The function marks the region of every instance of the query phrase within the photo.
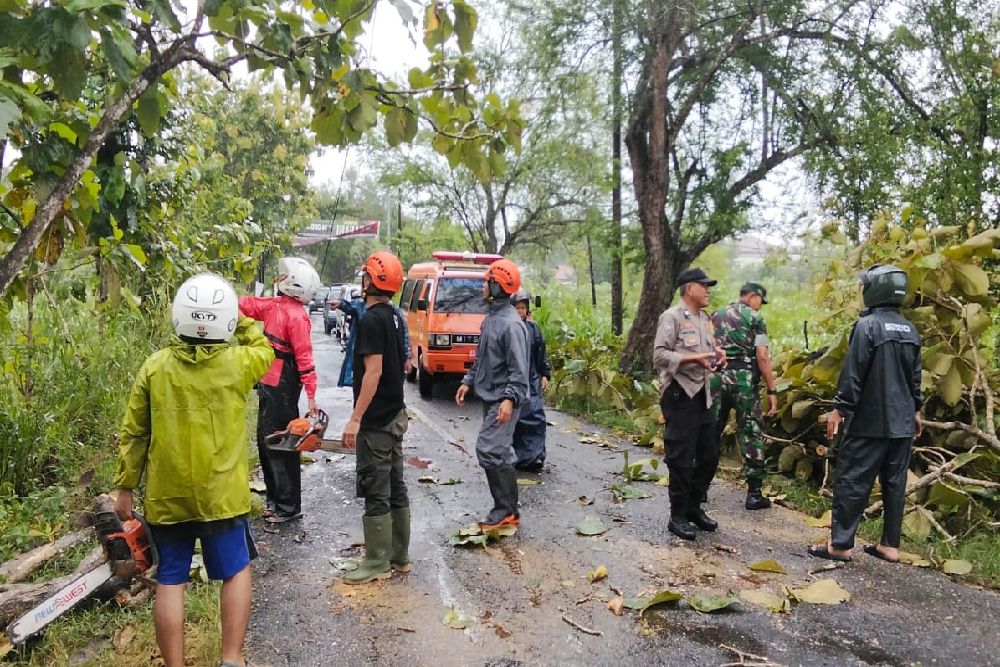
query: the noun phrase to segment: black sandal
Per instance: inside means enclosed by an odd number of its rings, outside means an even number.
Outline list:
[[[897,564],[901,561],[898,559],[891,559],[887,557],[878,550],[877,545],[870,544],[863,547],[864,552],[888,563]]]
[[[838,556],[830,553],[828,545],[824,544],[822,545],[812,545],[808,546],[807,551],[810,556],[817,557],[833,561],[842,562],[851,562],[853,558]]]

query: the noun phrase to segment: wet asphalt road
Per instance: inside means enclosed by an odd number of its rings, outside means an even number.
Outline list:
[[[1000,598],[996,593],[966,586],[937,572],[884,563],[857,551],[854,562],[831,572],[808,573],[823,563],[805,555],[805,544],[824,539],[826,530],[808,527],[802,514],[780,507],[752,513],[742,509],[743,489],[721,480],[712,486],[708,510],[721,523],[718,533],[701,533],[695,543],[684,543],[666,532],[667,490],[649,482],[636,484],[653,497],[617,503],[606,487],[620,482],[621,452],[579,440],[596,434],[616,447],[627,447],[634,462],[649,452],[607,436],[597,427],[549,409],[547,471],[530,477],[540,483],[521,487],[522,525],[518,534],[486,549],[449,547],[449,534],[472,523],[491,506],[487,487],[473,450],[481,412],[477,403],[460,408],[453,403],[454,383],[438,387],[433,402],[419,398],[415,385],[407,385],[407,402],[415,413],[404,441],[404,456],[431,461],[429,469],[406,465],[413,517],[413,573],[356,588],[342,584],[331,559],[358,554],[364,501],[354,498],[354,457],[319,453],[303,471],[304,519],[270,533],[255,525],[262,556],[255,564],[254,601],[247,651],[254,666],[317,665],[720,665],[740,662],[740,652],[764,658],[777,665],[1000,665],[996,637]],[[619,589],[626,597],[668,588],[688,595],[758,588],[772,591],[818,579],[833,578],[851,593],[850,601],[840,606],[797,604],[785,615],[746,604],[724,614],[700,614],[686,605],[653,609],[641,619],[634,610],[617,617],[605,607]],[[342,355],[336,341],[323,335],[319,317],[312,318],[320,388],[318,402],[331,416],[331,432],[339,433],[351,407],[349,390],[335,387]],[[599,518],[609,529],[599,537],[579,537],[573,527],[587,516]],[[441,620],[453,608],[476,619],[465,631],[447,628]],[[751,572],[747,565],[770,557],[787,569],[787,575]],[[416,482],[423,475],[464,480],[461,484],[442,486]],[[591,584],[585,575],[601,564],[609,570],[609,579]],[[587,634],[563,621],[564,616],[601,636]],[[595,499],[592,505],[582,506],[579,496]],[[461,446],[446,442],[442,429]]]

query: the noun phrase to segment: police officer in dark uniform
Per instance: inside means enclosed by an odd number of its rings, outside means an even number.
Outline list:
[[[891,562],[898,562],[908,465],[913,441],[921,432],[921,377],[920,338],[915,326],[898,312],[907,294],[908,281],[906,272],[889,265],[875,265],[859,275],[865,307],[851,334],[848,353],[841,372],[833,410],[828,416],[827,435],[830,440],[842,429],[844,434],[836,453],[836,479],[834,484],[831,535],[828,543],[808,547],[810,555],[833,560],[850,561],[857,529],[877,475],[880,481],[883,500],[883,531],[880,544],[865,546],[866,553]]]
[[[678,277],[681,298],[677,304],[663,312],[658,321],[654,344],[653,362],[658,370],[661,384],[661,409],[665,420],[664,439],[665,457],[669,472],[669,493],[671,509],[668,531],[688,541],[696,538],[695,528],[713,532],[718,526],[702,509],[701,503],[715,475],[719,459],[719,441],[709,384],[713,370],[725,367],[726,352],[716,344],[711,316],[704,310],[709,304],[710,289],[717,281],[709,279],[702,269],[694,268],[682,272]]]

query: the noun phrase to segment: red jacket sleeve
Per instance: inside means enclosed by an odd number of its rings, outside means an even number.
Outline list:
[[[295,358],[301,381],[309,399],[314,399],[317,388],[317,376],[313,356],[313,350],[311,342],[311,323],[304,311],[300,308],[301,316],[292,318],[289,323],[288,328],[289,341]]]
[[[239,309],[242,314],[258,321],[264,321],[267,314],[273,306],[274,300],[269,298],[250,296],[239,297]]]

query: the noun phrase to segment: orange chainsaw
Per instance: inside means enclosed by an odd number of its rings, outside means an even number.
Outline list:
[[[324,435],[329,424],[328,415],[322,410],[318,410],[316,416],[310,416],[293,419],[284,430],[276,431],[263,439],[265,444],[271,451],[308,453],[319,450],[335,452],[344,452],[353,453],[353,450],[345,449],[341,441],[336,439],[324,439]]]
[[[93,514],[95,530],[107,558],[93,569],[58,590],[7,626],[7,634],[11,643],[16,646],[31,637],[100,588],[113,581],[116,588],[123,588],[134,576],[145,572],[157,563],[155,547],[150,537],[147,524],[140,514],[133,512],[133,518],[122,522],[113,510],[100,509]]]

